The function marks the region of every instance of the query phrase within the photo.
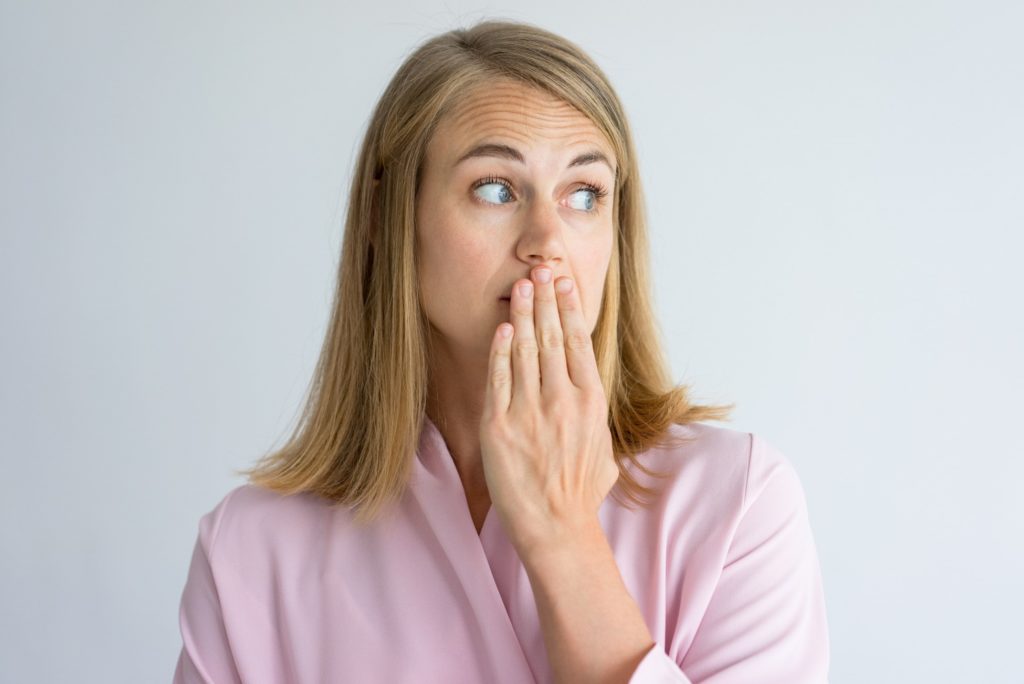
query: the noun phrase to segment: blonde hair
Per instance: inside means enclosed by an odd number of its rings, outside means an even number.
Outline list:
[[[611,142],[619,166],[614,188],[615,234],[601,309],[591,338],[609,406],[609,425],[620,475],[618,486],[632,502],[639,503],[653,491],[640,485],[626,468],[625,461],[656,477],[661,477],[638,462],[637,454],[669,438],[669,425],[726,419],[733,406],[691,404],[686,385],[672,386],[661,349],[649,287],[649,249],[641,186],[633,140],[622,105],[603,72],[577,45],[551,32],[526,23],[490,20],[435,36],[418,47],[397,70],[375,108],[359,154],[350,191],[340,265],[327,333],[299,422],[284,446],[265,455],[253,468],[238,471],[252,483],[286,495],[308,491],[356,510],[356,522],[368,522],[404,492],[423,423],[428,385],[428,324],[419,303],[415,255],[414,204],[426,147],[437,124],[473,88],[498,78],[513,79],[551,94],[584,113]]]

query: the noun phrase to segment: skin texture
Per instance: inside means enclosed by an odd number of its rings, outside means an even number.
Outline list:
[[[598,518],[598,509],[618,477],[607,420],[608,409],[591,343],[613,243],[614,156],[599,130],[577,110],[543,93],[512,82],[499,82],[472,93],[439,127],[428,147],[416,210],[417,252],[422,302],[431,325],[431,372],[428,411],[453,454],[477,531],[492,504],[530,579],[555,681],[624,682],[655,643],[633,598],[628,593]],[[454,163],[480,142],[507,144],[520,152],[524,162],[488,157]],[[581,152],[600,151],[610,163],[569,164]],[[475,184],[488,175],[503,178],[509,186]],[[582,185],[589,183],[610,191],[601,200]],[[510,304],[498,301],[511,292]]]
[[[509,81],[498,81],[469,94],[438,127],[429,143],[416,202],[417,253],[422,303],[432,327],[430,394],[427,411],[443,435],[454,458],[478,529],[490,504],[482,464],[479,435],[491,337],[501,322],[510,320],[509,304],[498,302],[518,281],[528,279],[532,268],[543,264],[552,268],[555,277],[572,276],[580,297],[588,334],[596,324],[613,243],[613,170],[601,162],[566,169],[570,160],[582,152],[598,149],[615,165],[611,146],[590,120],[569,105],[535,89]],[[460,156],[483,141],[507,144],[522,152],[526,164],[494,157],[472,158],[455,165]],[[592,194],[580,188],[585,182],[599,185],[610,191],[591,214],[585,211]],[[512,188],[510,194],[497,184],[472,189],[475,182],[491,175],[508,180]]]

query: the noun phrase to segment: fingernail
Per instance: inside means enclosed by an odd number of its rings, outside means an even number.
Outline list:
[[[531,295],[533,288],[532,284],[528,283],[524,283],[519,286],[519,291],[522,296],[527,297]]]
[[[572,290],[573,284],[572,280],[568,278],[563,278],[556,283],[556,290],[560,293],[564,294],[568,293]]]
[[[546,283],[550,281],[551,277],[551,271],[548,269],[541,269],[535,272],[535,276],[536,280],[540,283]]]

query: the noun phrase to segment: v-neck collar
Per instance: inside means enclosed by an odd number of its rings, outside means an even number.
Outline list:
[[[467,496],[452,455],[438,427],[428,416],[424,413],[417,453],[417,457],[424,467],[440,481],[448,483],[453,480],[462,495],[462,499],[471,528],[483,545],[490,528],[499,523],[491,518],[498,518],[493,503],[489,507],[480,531],[476,532],[476,527],[469,509]]]
[[[472,519],[462,483],[450,451],[436,425],[424,414],[410,485],[410,492],[462,586],[474,613],[492,662],[504,666],[494,681],[531,682],[536,679],[510,616],[503,595],[495,576],[494,566],[505,566],[513,551],[492,503],[478,535]]]

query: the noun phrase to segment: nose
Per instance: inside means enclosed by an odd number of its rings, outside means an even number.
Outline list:
[[[541,202],[534,202],[529,211],[524,213],[521,234],[517,247],[517,256],[522,260],[532,265],[547,264],[555,270],[555,264],[563,262],[565,247],[562,232],[564,222],[558,211],[557,206]]]

